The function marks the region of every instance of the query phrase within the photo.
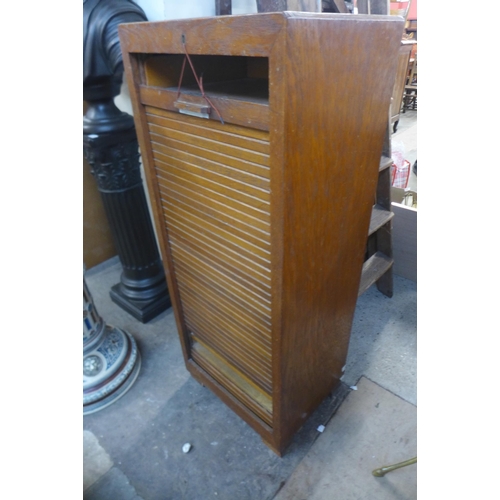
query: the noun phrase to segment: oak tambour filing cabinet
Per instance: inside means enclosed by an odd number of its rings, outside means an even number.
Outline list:
[[[400,17],[282,12],[276,13],[126,24],[119,27],[121,46],[152,208],[186,365],[193,377],[208,387],[260,434],[267,445],[280,455],[306,419],[339,382],[346,357],[357,296],[403,26]]]

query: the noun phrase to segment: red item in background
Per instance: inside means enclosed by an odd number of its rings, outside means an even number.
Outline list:
[[[408,160],[404,160],[403,166],[399,167],[394,163],[392,164],[391,171],[391,182],[392,186],[405,189],[407,187],[410,174],[410,163]]]

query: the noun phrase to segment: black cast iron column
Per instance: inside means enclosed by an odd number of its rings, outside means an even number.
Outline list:
[[[84,0],[84,99],[89,105],[83,120],[83,136],[84,152],[97,183],[123,269],[120,282],[111,288],[110,293],[112,300],[140,321],[144,323],[152,319],[171,305],[164,274],[149,213],[140,171],[139,150],[133,119],[130,115],[119,110],[114,103],[114,97],[119,94],[123,75],[123,65],[117,30],[120,23],[147,20],[143,10],[130,0]]]

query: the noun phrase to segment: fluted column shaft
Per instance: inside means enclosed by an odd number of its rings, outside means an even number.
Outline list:
[[[148,321],[171,305],[163,270],[150,217],[140,172],[139,151],[135,128],[131,128],[105,133],[84,133],[84,151],[97,183],[123,270],[119,284],[112,287],[110,294],[113,301],[142,322]]]

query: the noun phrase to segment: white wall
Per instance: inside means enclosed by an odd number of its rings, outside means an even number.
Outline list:
[[[133,0],[144,9],[149,21],[154,21],[175,19],[199,17],[211,16],[215,16],[215,0],[185,0],[181,1],[177,0]],[[232,13],[236,15],[238,14],[257,13],[256,0],[232,0]]]
[[[215,15],[215,0],[135,0],[137,4],[141,6],[145,12],[149,21],[155,21],[171,19],[176,19],[198,17],[211,16]]]
[[[238,14],[257,13],[257,7],[256,0],[232,0],[232,14],[236,15]]]

